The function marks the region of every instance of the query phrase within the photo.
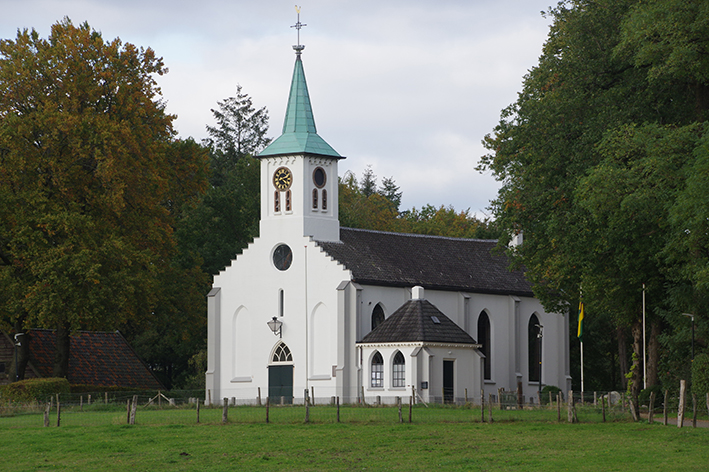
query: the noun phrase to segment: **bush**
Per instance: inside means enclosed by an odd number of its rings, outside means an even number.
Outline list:
[[[0,393],[3,399],[18,402],[29,402],[36,401],[43,402],[53,395],[70,393],[70,385],[68,380],[64,378],[34,378],[20,381],[9,384],[3,387]]]
[[[692,383],[691,390],[693,394],[696,394],[698,398],[703,398],[709,390],[709,355],[705,353],[696,355],[692,364]]]
[[[654,405],[656,406],[661,404],[663,400],[664,396],[662,388],[660,385],[655,385],[642,390],[641,390],[638,397],[638,401],[639,405],[649,405],[650,396],[653,391],[655,394],[655,401]]]
[[[552,401],[556,401],[557,395],[561,390],[559,387],[551,385],[547,385],[542,388],[540,401],[543,406],[549,402],[549,391],[552,395]],[[563,391],[562,393],[562,401],[563,399]]]

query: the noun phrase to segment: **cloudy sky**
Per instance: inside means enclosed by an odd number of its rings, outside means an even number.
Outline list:
[[[473,170],[484,151],[480,140],[496,126],[502,109],[516,100],[525,73],[536,64],[550,24],[540,13],[556,2],[549,0],[357,0],[298,0],[301,10],[303,58],[318,133],[346,159],[340,162],[340,176],[349,170],[359,175],[369,165],[378,177],[393,177],[403,192],[402,208],[445,205],[483,215],[500,185],[490,176]],[[158,79],[170,113],[177,114],[176,129],[181,137],[205,138],[205,125],[213,124],[211,111],[221,99],[234,95],[237,83],[251,96],[256,107],[266,106],[271,117],[270,136],[280,135],[295,55],[291,46],[296,43],[294,0],[118,0],[0,0],[0,38],[14,39],[18,29],[33,28],[46,38],[51,25],[67,15],[76,24],[86,21],[108,40],[116,37],[139,46],[154,48],[171,72]]]

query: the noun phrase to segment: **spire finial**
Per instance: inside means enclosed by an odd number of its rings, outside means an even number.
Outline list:
[[[297,5],[295,7],[297,14],[297,24],[290,26],[297,29],[297,36],[298,44],[293,46],[293,48],[296,52],[296,55],[300,55],[305,46],[300,44],[300,29],[308,24],[302,24],[299,19],[301,7]]]

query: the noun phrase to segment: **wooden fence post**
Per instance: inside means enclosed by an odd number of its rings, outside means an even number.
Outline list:
[[[481,389],[481,422],[485,423],[485,403],[484,390]]]
[[[668,409],[667,405],[668,401],[668,390],[666,389],[664,393],[663,414],[663,425],[667,426],[668,422]]]
[[[262,405],[261,398],[261,390],[259,386],[258,388],[257,405],[260,406]]]
[[[84,395],[80,396],[80,411],[83,412],[83,396]]]
[[[269,417],[270,401],[270,397],[267,396],[266,399],[266,422],[268,425],[269,421]]]
[[[556,401],[557,409],[557,422],[561,423],[561,391],[557,392],[557,397]]]
[[[196,422],[199,423],[200,423],[200,399],[198,398],[196,398]]]
[[[59,399],[59,394],[57,394],[57,427],[59,427],[61,422],[61,405]]]
[[[223,400],[223,408],[222,419],[222,423],[227,423],[228,421],[228,398],[225,397]]]
[[[630,397],[629,402],[631,416],[634,422],[638,422],[639,420],[638,414],[636,408],[635,402],[632,397],[631,399]]]
[[[684,414],[685,404],[686,384],[686,380],[680,380],[680,394],[678,411],[677,420],[677,427],[679,428],[683,427]]]
[[[129,399],[127,399],[126,418],[126,424],[130,425],[130,418],[131,404],[131,400]]]
[[[468,389],[466,388],[464,389],[465,395],[465,403],[467,406],[468,402]]]
[[[501,398],[502,396],[501,391],[502,393],[502,388],[498,388],[498,397],[497,395],[498,409],[501,410],[502,410],[502,402]]]
[[[397,396],[397,402],[399,419],[399,423],[403,423],[402,408],[402,401],[401,397]]]
[[[489,423],[493,424],[492,423],[494,422],[493,418],[493,414],[492,409],[493,411],[492,404],[492,394],[490,393],[488,399],[489,400],[488,402],[489,406],[488,407]]]
[[[51,403],[47,403],[46,406],[44,413],[44,427],[49,427],[49,415],[51,407]]]
[[[311,392],[310,399],[312,406],[315,406],[315,399],[314,390],[314,386],[311,386]]]
[[[694,393],[692,394],[693,406],[693,417],[692,424],[693,428],[696,428],[697,422],[697,401],[696,394]]]
[[[131,409],[130,424],[133,425],[135,424],[135,421],[137,409],[138,399],[138,395],[134,395]]]
[[[653,424],[654,420],[654,410],[655,392],[651,390],[648,417],[648,422],[649,424]]]
[[[337,416],[337,423],[340,423],[340,398],[338,395],[336,398]]]
[[[106,390],[105,395],[105,403],[107,406],[108,402],[108,393]]]
[[[412,414],[413,398],[414,397],[410,396],[409,409],[409,423],[412,423]]]
[[[602,415],[602,422],[606,423],[606,411],[605,396],[602,395],[601,397]],[[610,401],[610,396],[609,399]]]
[[[567,403],[567,420],[570,424],[574,422],[574,415],[573,413],[574,405],[573,390],[569,390],[568,394]]]

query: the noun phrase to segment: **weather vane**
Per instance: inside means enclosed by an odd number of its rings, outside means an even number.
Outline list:
[[[308,24],[302,24],[299,17],[300,15],[300,11],[301,7],[297,5],[295,7],[297,14],[297,24],[290,26],[297,29],[297,36],[298,44],[293,46],[293,48],[296,52],[297,55],[300,55],[305,46],[300,44],[300,29]]]

